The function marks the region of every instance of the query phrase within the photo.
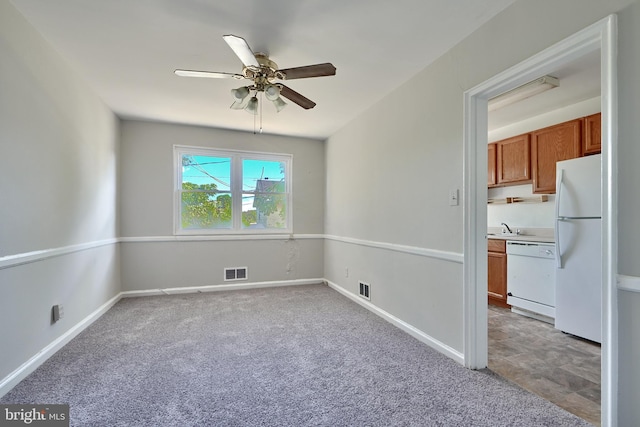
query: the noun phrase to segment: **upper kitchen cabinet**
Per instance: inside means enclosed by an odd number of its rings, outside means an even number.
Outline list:
[[[582,137],[583,119],[578,119],[541,129],[531,133],[531,149],[533,173],[533,193],[538,194],[554,194],[556,182],[556,162],[559,161],[580,157],[582,145]]]
[[[530,142],[530,134],[524,134],[518,136],[503,140],[496,143],[496,159],[497,181],[497,185],[505,185],[526,183],[531,181]]]
[[[488,145],[488,187],[492,187],[497,184],[496,167],[496,143],[492,143]]]
[[[601,153],[601,112],[593,115],[585,117],[583,120],[583,154],[585,155]]]

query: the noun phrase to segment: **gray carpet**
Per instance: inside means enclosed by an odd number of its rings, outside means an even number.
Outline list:
[[[124,299],[8,393],[0,403],[70,403],[71,425],[112,426],[520,426],[590,426],[587,422],[487,371],[469,371],[324,285],[264,289]]]

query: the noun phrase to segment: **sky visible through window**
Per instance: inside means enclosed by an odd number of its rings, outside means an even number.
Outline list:
[[[231,159],[227,157],[219,157],[192,155],[183,155],[182,183],[189,182],[199,185],[206,184],[216,184],[218,192],[230,192],[231,176]],[[245,159],[242,161],[243,173],[242,186],[243,192],[255,192],[257,180],[283,181],[285,177],[282,163],[277,161]],[[242,210],[246,211],[254,209],[253,204],[254,198],[252,194],[243,193]]]

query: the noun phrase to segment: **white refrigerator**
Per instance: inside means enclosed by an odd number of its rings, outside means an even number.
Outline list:
[[[556,300],[555,327],[560,330],[596,342],[601,342],[602,270],[601,237],[601,154],[556,162],[556,220],[555,229],[556,251]]]

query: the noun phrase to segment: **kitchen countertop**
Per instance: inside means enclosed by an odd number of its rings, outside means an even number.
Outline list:
[[[517,228],[511,227],[513,230],[517,229],[521,230],[521,233],[517,235],[506,234],[502,234],[502,227],[488,227],[487,232],[487,239],[494,239],[518,241],[525,241],[549,243],[555,243],[554,228]]]

